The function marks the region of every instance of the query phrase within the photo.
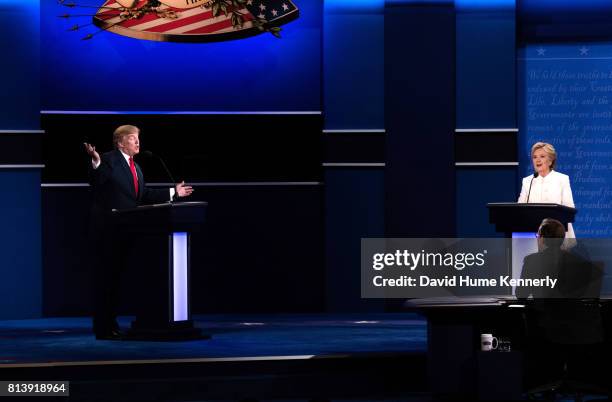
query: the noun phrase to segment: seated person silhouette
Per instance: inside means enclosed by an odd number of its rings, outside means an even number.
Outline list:
[[[562,249],[566,229],[558,220],[544,218],[538,230],[538,252],[525,257],[521,278],[539,279],[547,276],[558,281],[554,287],[546,286],[533,286],[517,287],[516,294],[519,298],[534,297],[527,311],[526,321],[528,354],[531,368],[538,366],[537,370],[531,370],[530,380],[535,380],[532,375],[546,372],[555,376],[568,377],[568,362],[573,361],[574,371],[581,372],[587,364],[583,359],[590,353],[597,353],[597,346],[603,342],[603,328],[599,300],[603,276],[601,268],[583,258]],[[555,374],[550,365],[556,366],[559,371]]]
[[[601,284],[601,273],[597,273],[597,268],[588,261],[576,254],[562,249],[565,235],[565,229],[561,222],[548,218],[543,220],[537,232],[538,252],[525,256],[521,279],[542,279],[548,277],[558,280],[554,287],[546,286],[527,286],[517,287],[516,292],[517,297],[524,298],[531,296],[535,299],[571,299],[598,298],[600,290],[596,284]]]

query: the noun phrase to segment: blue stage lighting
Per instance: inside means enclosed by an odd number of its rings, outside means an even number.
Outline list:
[[[369,10],[369,11],[384,10],[385,0],[324,0],[324,7],[327,12],[339,11],[348,12],[361,12]]]
[[[516,5],[516,0],[455,0],[455,5],[457,9],[484,9],[488,10],[511,9],[515,9]]]
[[[607,10],[612,8],[612,3],[608,0],[522,0],[521,4],[521,8],[527,9],[548,10],[564,10],[569,9],[592,10],[600,10],[604,9]]]
[[[7,8],[16,9],[20,9],[29,8],[39,10],[39,0],[0,0],[0,13]]]
[[[385,0],[385,4],[390,6],[413,5],[425,5],[432,4],[430,5],[452,4],[454,0]]]

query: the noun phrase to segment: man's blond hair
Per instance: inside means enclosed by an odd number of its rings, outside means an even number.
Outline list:
[[[114,131],[113,136],[113,143],[116,149],[117,147],[118,149],[118,145],[121,141],[122,143],[123,138],[127,136],[132,134],[136,134],[140,131],[138,127],[131,125],[123,125],[121,126],[120,126]]]

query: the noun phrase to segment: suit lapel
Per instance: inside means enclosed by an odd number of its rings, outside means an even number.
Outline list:
[[[141,170],[139,165],[135,163],[136,173],[137,171],[138,185],[138,190],[139,188],[138,195],[138,199],[141,199],[143,193],[144,185],[144,178]]]
[[[129,192],[136,200],[136,195],[133,183],[133,177],[128,163],[123,155],[121,151],[117,150],[117,156],[118,162],[121,167],[122,172],[123,170],[124,184],[126,185]]]

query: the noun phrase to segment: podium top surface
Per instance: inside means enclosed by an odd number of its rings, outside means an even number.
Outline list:
[[[201,230],[206,218],[207,202],[180,202],[176,203],[171,203],[144,205],[136,208],[117,210],[113,210],[113,222],[118,228],[122,228],[130,233],[163,234],[178,232],[196,232]]]
[[[497,203],[488,203],[486,208],[523,208],[528,209],[541,208],[560,209],[570,211],[574,211],[577,209],[560,204],[550,203],[528,203],[506,202],[499,202]]]
[[[116,210],[111,211],[117,214],[128,213],[136,211],[147,211],[171,209],[182,208],[187,208],[206,207],[208,204],[208,202],[200,201],[192,201],[188,202],[169,202],[157,204],[152,204],[139,206],[135,208]]]
[[[564,225],[567,231],[567,224],[573,222],[577,211],[575,208],[553,203],[526,203],[507,202],[503,203],[489,203],[487,206],[489,213],[489,222],[495,224],[496,231],[508,234],[515,232],[535,232],[540,225],[543,219],[550,218],[558,220]]]

